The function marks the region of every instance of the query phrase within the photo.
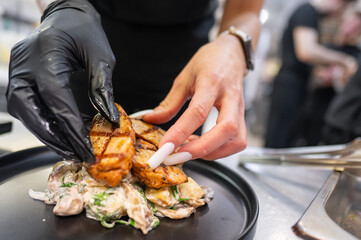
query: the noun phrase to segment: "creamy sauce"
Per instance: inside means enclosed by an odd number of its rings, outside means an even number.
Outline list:
[[[186,218],[196,211],[196,207],[202,206],[213,198],[213,191],[208,187],[200,186],[192,179],[188,177],[188,182],[179,185],[157,189],[147,188],[143,189],[137,179],[133,178],[130,174],[123,179],[117,187],[111,188],[91,177],[87,171],[85,166],[68,161],[64,161],[56,164],[50,174],[45,192],[36,192],[30,189],[28,193],[31,198],[43,201],[48,204],[54,204],[53,213],[59,216],[67,216],[79,214],[85,209],[87,217],[100,221],[104,227],[112,227],[117,223],[129,225],[139,229],[145,234],[155,227],[159,224],[159,220],[156,216],[166,217],[174,219],[179,219]],[[128,216],[129,220],[123,220]]]
[[[45,193],[44,192],[40,192],[34,191],[31,189],[29,189],[28,194],[31,198],[37,200],[44,201],[45,197]]]

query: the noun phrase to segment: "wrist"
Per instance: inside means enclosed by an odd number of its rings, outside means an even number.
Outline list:
[[[249,70],[253,70],[254,68],[253,53],[252,45],[251,40],[252,42],[252,38],[242,31],[238,29],[233,26],[232,25],[229,29],[220,34],[220,38],[222,36],[229,36],[233,37],[233,43],[235,39],[236,41],[237,39],[238,44],[241,48],[243,53],[243,58],[245,62],[246,68],[246,75]]]
[[[243,48],[239,41],[239,39],[235,36],[228,34],[222,34],[224,35],[219,35],[216,39],[216,41],[220,41],[223,47],[229,49],[230,49],[231,52],[237,55],[237,58],[241,60],[243,68],[244,71],[247,72],[246,59],[244,53]]]

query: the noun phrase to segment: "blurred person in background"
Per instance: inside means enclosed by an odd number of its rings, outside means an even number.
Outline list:
[[[361,137],[361,61],[361,57],[359,54],[358,61],[358,71],[353,75],[349,81],[345,83],[345,87],[334,97],[325,115],[325,127],[323,133],[323,144],[343,144],[351,141],[357,137]],[[342,28],[338,36],[338,42],[350,45],[354,44],[354,40],[361,34],[361,1],[357,1],[353,14],[349,14],[342,24]]]
[[[282,65],[279,72],[274,81],[271,103],[265,139],[265,147],[278,148],[295,146],[297,127],[297,123],[300,111],[305,95],[307,85],[313,66],[319,64],[336,64],[342,67],[346,79],[357,71],[357,64],[355,58],[350,55],[327,48],[319,43],[319,22],[322,17],[333,15],[340,16],[351,1],[347,0],[314,0],[299,6],[290,17],[288,25],[284,31],[281,45],[282,51]]]
[[[322,143],[327,145],[334,144],[341,144],[349,142],[357,137],[361,137],[361,71],[360,67],[361,63],[361,59],[360,56],[358,60],[359,67],[356,73],[351,78],[343,90],[335,96],[330,105],[325,115],[325,127],[323,133],[323,139]]]
[[[345,76],[343,67],[337,64],[332,64],[328,65],[318,65],[314,67],[310,81],[306,98],[302,107],[297,130],[296,137],[297,146],[311,146],[323,144],[322,140],[325,123],[324,117],[329,106],[333,99],[345,86],[349,80],[348,76]],[[361,29],[361,19],[357,5],[352,4],[344,13],[341,20],[338,25],[335,32],[328,36],[332,42],[324,43],[327,48],[342,52],[357,58],[359,57],[360,51],[359,45]],[[327,28],[327,20],[323,23],[323,28]],[[324,30],[322,38],[326,38],[326,34]]]
[[[220,26],[220,35],[210,43],[208,37],[209,31],[214,25],[214,12],[217,7],[216,0],[141,1],[93,0],[58,0],[48,5],[42,16],[40,26],[25,39],[14,46],[11,55],[7,96],[9,113],[18,119],[44,143],[65,158],[94,162],[94,156],[85,124],[89,122],[95,114],[94,108],[115,126],[119,126],[119,113],[114,103],[120,103],[129,114],[144,109],[154,108],[154,112],[143,116],[144,120],[157,124],[165,123],[174,118],[189,99],[189,105],[164,136],[160,146],[170,142],[175,150],[180,147],[177,161],[182,162],[200,157],[208,160],[212,160],[238,152],[246,147],[246,129],[244,119],[244,105],[242,89],[242,80],[247,71],[254,67],[250,57],[251,45],[255,47],[260,31],[259,13],[263,4],[262,0],[250,1],[227,0],[225,4],[223,16]],[[219,112],[216,126],[200,137],[193,137],[192,141],[181,146],[204,122],[213,106],[217,108]]]

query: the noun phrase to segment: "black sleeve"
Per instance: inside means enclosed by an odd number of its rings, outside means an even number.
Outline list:
[[[327,111],[325,119],[327,125],[338,129],[347,132],[351,132],[357,136],[361,136],[361,56],[358,59],[358,65],[359,67],[357,71],[351,78],[347,84],[344,90],[337,95],[332,101],[330,106]]]
[[[294,28],[301,26],[305,27],[314,28],[316,31],[318,28],[318,17],[319,15],[315,8],[310,5],[309,3],[302,5],[296,9],[290,20],[291,21]]]

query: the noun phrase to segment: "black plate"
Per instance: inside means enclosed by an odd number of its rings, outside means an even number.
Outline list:
[[[197,160],[188,162],[184,166],[185,172],[200,184],[212,187],[215,192],[214,199],[207,205],[198,208],[196,213],[187,219],[179,220],[172,220],[160,217],[160,225],[145,236],[140,231],[128,226],[117,225],[112,229],[105,229],[99,222],[86,218],[84,212],[80,215],[68,217],[58,217],[52,214],[53,207],[30,198],[27,193],[30,188],[37,191],[43,191],[46,185],[47,177],[53,164],[61,159],[43,146],[6,155],[0,158],[0,239],[143,239],[208,239],[222,240],[231,239],[252,239],[255,231],[259,208],[257,199],[252,189],[241,177],[229,169],[217,163]]]

